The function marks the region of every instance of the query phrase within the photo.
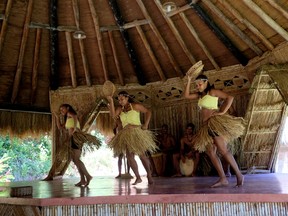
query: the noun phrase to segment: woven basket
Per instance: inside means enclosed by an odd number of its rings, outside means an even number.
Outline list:
[[[103,94],[105,97],[109,96],[113,96],[116,90],[116,87],[115,86],[111,81],[107,80],[103,85],[102,90]]]
[[[204,67],[204,63],[203,65],[202,61],[199,61],[193,65],[188,71],[186,74],[186,76],[192,77],[192,80],[196,78],[202,71]]]

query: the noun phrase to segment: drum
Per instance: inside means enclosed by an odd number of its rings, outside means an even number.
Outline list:
[[[153,161],[156,171],[157,175],[159,176],[163,176],[163,154],[161,153],[154,153],[156,154],[152,154],[151,157]]]
[[[180,165],[179,163],[181,174],[185,176],[191,176],[193,172],[194,167],[194,163],[193,159],[190,159],[186,158],[185,163],[182,162],[182,160],[180,160]]]

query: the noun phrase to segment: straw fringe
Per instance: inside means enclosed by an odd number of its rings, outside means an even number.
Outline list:
[[[147,151],[151,153],[157,152],[158,148],[156,144],[156,138],[155,134],[151,131],[147,130],[143,130],[139,127],[134,127],[136,128],[124,129],[118,132],[112,139],[108,144],[108,145],[112,150],[113,148],[114,155],[126,154],[126,150],[137,155],[142,155],[146,153]]]
[[[80,150],[81,148],[84,154],[85,154],[86,151],[94,151],[100,148],[101,144],[101,141],[96,137],[90,134],[82,132],[83,131],[76,131],[72,136],[73,142],[77,145]]]
[[[232,141],[237,138],[241,136],[244,132],[246,127],[246,124],[243,118],[239,117],[235,117],[227,114],[219,116],[213,116],[207,121],[204,124],[195,135],[194,139],[193,139],[192,143],[194,146],[194,148],[200,152],[205,152],[207,148],[213,147],[212,146],[214,142],[213,137],[209,136],[209,131],[219,135],[223,137],[226,142],[231,144],[233,143]]]

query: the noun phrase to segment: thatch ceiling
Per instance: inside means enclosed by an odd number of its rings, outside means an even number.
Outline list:
[[[108,79],[119,85],[134,84],[144,85],[151,82],[162,81],[176,77],[183,77],[190,66],[201,59],[205,65],[205,70],[219,70],[219,77],[222,68],[241,64],[245,67],[251,60],[262,56],[288,41],[288,0],[239,0],[202,0],[198,1],[184,0],[169,0],[175,3],[175,11],[165,12],[162,5],[168,0],[41,0],[0,0],[0,108],[9,110],[50,111],[49,90],[64,87],[71,87],[101,85]],[[82,40],[74,39],[72,34],[79,29],[86,33],[86,39]]]

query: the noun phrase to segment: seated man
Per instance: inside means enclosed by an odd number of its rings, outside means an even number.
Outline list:
[[[191,175],[192,176],[196,176],[196,173],[199,162],[200,157],[200,153],[199,152],[194,150],[192,145],[191,144],[194,134],[194,129],[195,127],[193,123],[188,123],[186,127],[186,130],[184,135],[181,139],[180,142],[181,144],[180,149],[180,153],[177,153],[173,155],[174,170],[175,169],[176,170],[176,174],[172,177],[181,177],[182,175],[180,168],[180,161],[181,159],[184,164],[187,159],[193,159],[194,163],[193,171]]]
[[[162,154],[162,170],[160,174],[158,172],[158,175],[167,175],[169,172],[167,164],[168,166],[169,164],[169,159],[171,160],[170,163],[172,167],[172,156],[176,149],[176,145],[174,137],[169,133],[168,132],[168,126],[167,124],[163,124],[161,129],[161,133],[157,136],[158,143],[160,151]]]

